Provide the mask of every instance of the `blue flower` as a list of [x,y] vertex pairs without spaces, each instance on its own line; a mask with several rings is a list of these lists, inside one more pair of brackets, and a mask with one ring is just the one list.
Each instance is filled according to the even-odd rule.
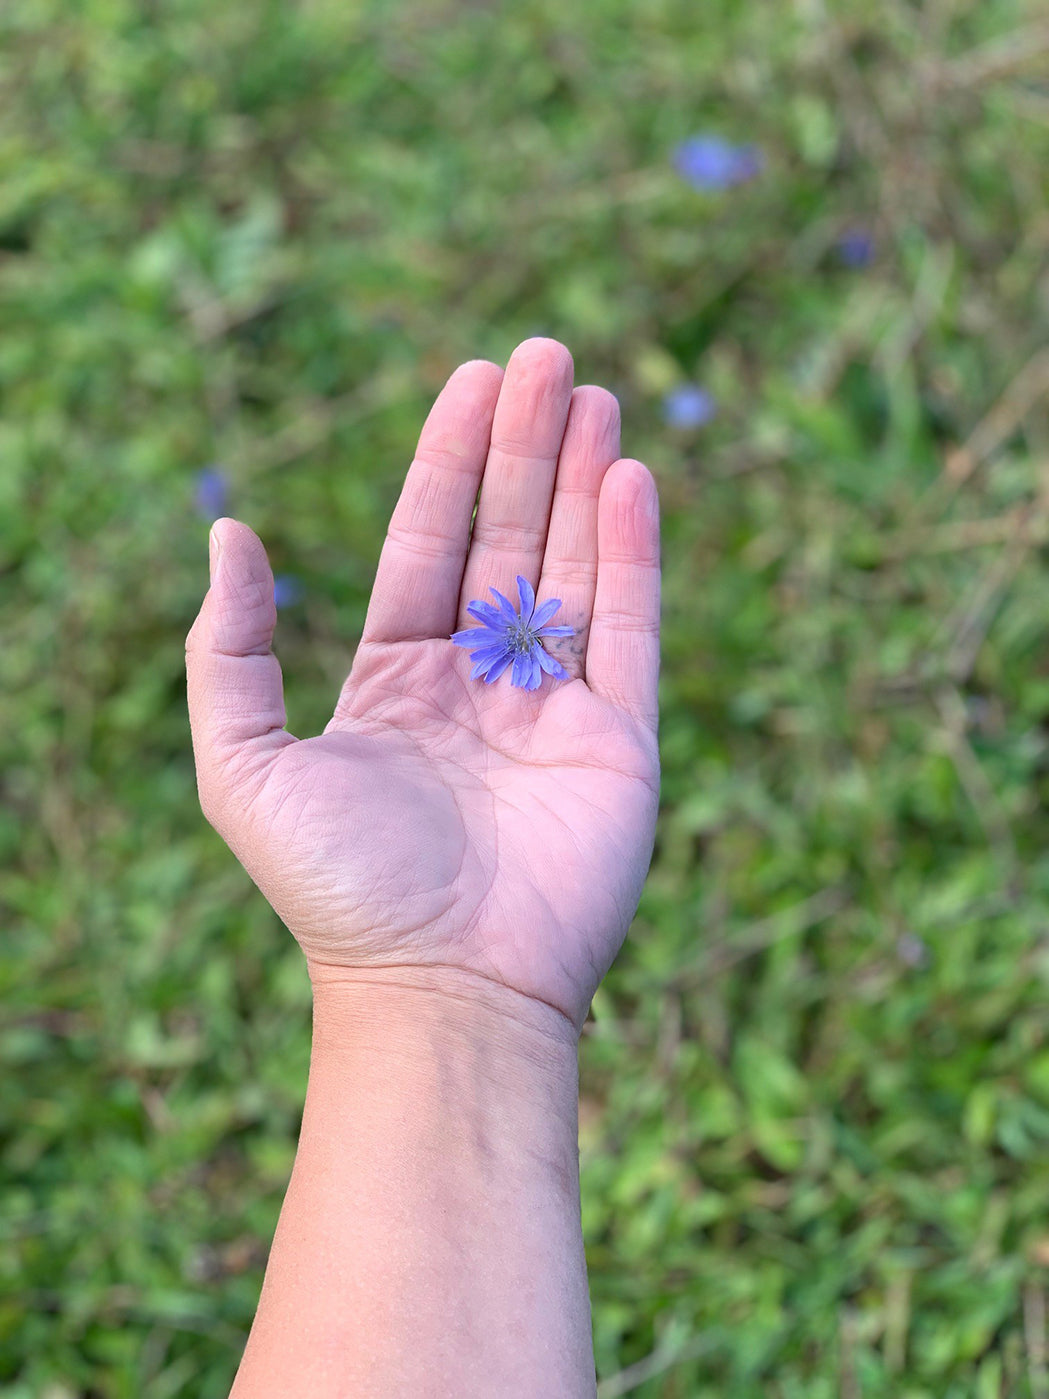
[[292,575],[278,575],[274,581],[274,603],[278,609],[292,605],[301,599],[304,590],[299,580]]
[[541,684],[543,670],[557,679],[570,679],[564,668],[543,649],[542,640],[548,637],[574,635],[572,627],[545,625],[561,605],[561,599],[549,599],[536,609],[534,590],[525,578],[517,576],[520,605],[520,616],[509,601],[494,588],[489,588],[498,601],[498,608],[479,600],[472,601],[465,610],[484,625],[451,634],[452,643],[472,649],[471,680],[483,676],[486,684],[492,684],[512,662],[511,686],[535,691]]
[[720,191],[755,177],[763,169],[764,159],[759,149],[752,145],[736,146],[715,135],[696,135],[678,145],[674,154],[674,165],[680,175],[695,188],[705,191]]
[[714,417],[717,411],[715,401],[710,393],[697,385],[685,384],[671,391],[664,400],[663,409],[665,420],[671,426],[677,428],[694,428],[704,425]]
[[858,269],[867,266],[872,260],[874,253],[874,241],[870,232],[860,227],[855,227],[845,231],[837,240],[837,252],[842,263],[851,268]]
[[199,514],[211,522],[223,516],[226,510],[228,498],[228,489],[225,476],[217,466],[210,466],[198,471],[196,476],[195,493],[195,505]]

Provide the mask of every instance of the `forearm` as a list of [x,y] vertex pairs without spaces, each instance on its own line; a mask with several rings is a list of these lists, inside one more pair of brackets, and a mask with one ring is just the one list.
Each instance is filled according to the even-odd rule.
[[315,983],[313,1055],[298,1154],[270,1256],[258,1312],[233,1391],[233,1399],[347,1399],[404,1396],[589,1399],[596,1393],[588,1290],[579,1210],[577,1046],[572,1028],[559,1013],[467,973],[415,969],[399,974],[373,972],[335,983]]

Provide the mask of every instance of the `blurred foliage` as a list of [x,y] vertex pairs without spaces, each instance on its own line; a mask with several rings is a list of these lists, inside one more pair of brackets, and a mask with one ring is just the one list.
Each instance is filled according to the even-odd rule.
[[[869,1399],[1048,1396],[1049,1184],[1049,671],[1044,644],[1049,536],[1049,32],[1037,0],[761,0],[442,3],[438,0],[21,0],[0,9],[0,570],[4,583],[0,781],[0,1393],[7,1399],[213,1399],[228,1393],[293,1155],[308,1058],[309,988],[298,950],[198,811],[185,711],[182,644],[207,583],[206,523],[196,507],[199,473],[213,470],[296,586],[277,629],[293,732],[319,732],[352,658],[386,521],[430,401],[455,364],[545,333],[569,344],[580,381],[607,384],[622,401],[625,451],[653,465],[664,503],[663,811],[653,869],[631,937],[598,995],[581,1044],[583,1205],[602,1399]],[[706,190],[674,168],[675,147],[702,134],[762,153],[752,178]]]

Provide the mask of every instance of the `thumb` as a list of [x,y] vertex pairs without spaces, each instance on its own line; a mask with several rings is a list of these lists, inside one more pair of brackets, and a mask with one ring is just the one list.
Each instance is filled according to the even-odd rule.
[[256,790],[281,748],[297,741],[283,729],[286,723],[281,668],[270,648],[276,620],[273,577],[262,542],[246,524],[224,517],[213,524],[210,541],[211,586],[186,640],[187,694],[200,800],[205,815],[214,826],[222,816],[233,790]]

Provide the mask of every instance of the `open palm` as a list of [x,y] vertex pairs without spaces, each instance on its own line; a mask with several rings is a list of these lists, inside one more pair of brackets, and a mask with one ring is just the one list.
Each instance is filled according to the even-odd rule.
[[[658,506],[653,478],[639,462],[619,459],[619,414],[614,396],[597,387],[572,388],[572,357],[555,341],[536,339],[519,345],[505,370],[474,360],[453,374],[427,419],[382,551],[363,636],[331,722],[320,736],[300,741],[286,732],[280,669],[270,649],[275,619],[272,577],[261,542],[243,523],[218,521],[211,588],[187,641],[190,712],[203,810],[304,948],[314,979],[356,968],[456,967],[556,1007],[580,1030],[593,994],[626,935],[650,861],[658,800],[657,708],[659,601]],[[450,632],[476,624],[465,608],[493,586],[515,598],[517,574],[534,585],[539,600],[562,598],[554,623],[571,625],[575,635],[545,643],[570,676],[529,691],[511,686],[509,670],[492,684],[470,678],[471,658],[449,640]]]

